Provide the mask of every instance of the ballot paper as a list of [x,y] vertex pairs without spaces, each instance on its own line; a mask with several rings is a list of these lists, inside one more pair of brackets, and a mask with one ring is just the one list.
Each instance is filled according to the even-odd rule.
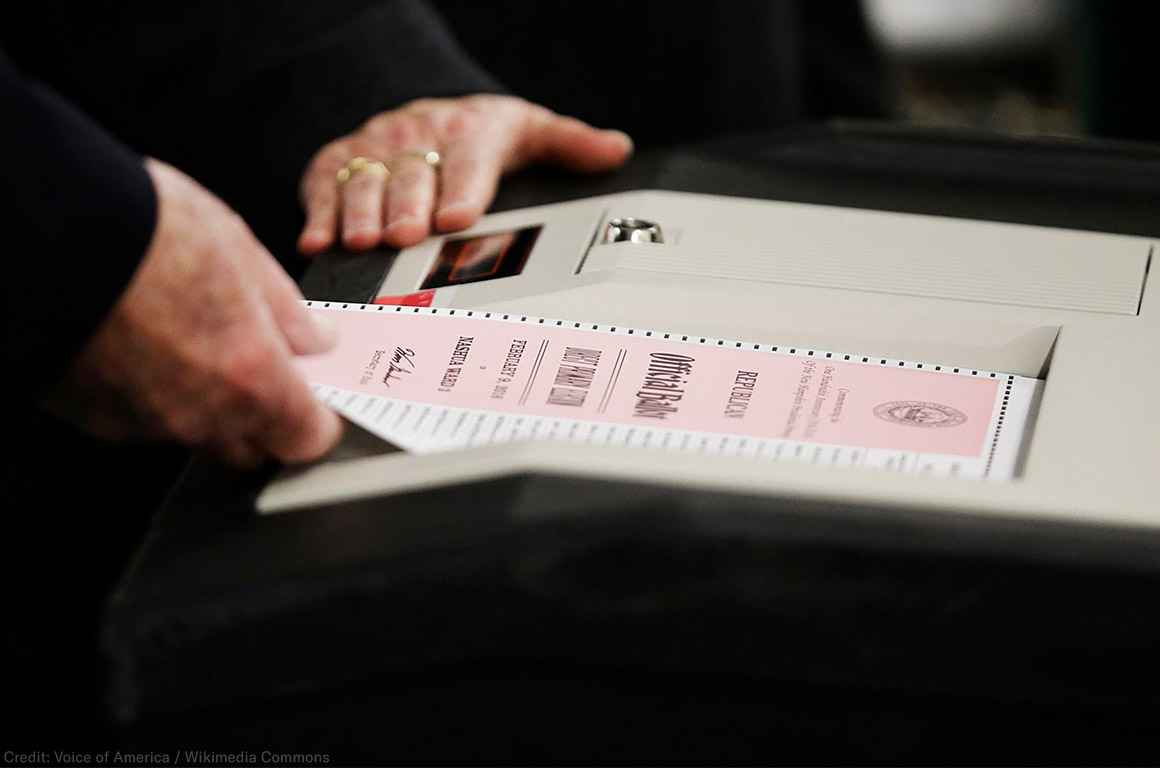
[[320,313],[338,327],[339,345],[327,354],[300,358],[298,364],[320,399],[356,424],[405,450],[423,454],[521,440],[553,440],[836,466],[872,467],[902,473],[1009,479],[1016,475],[1021,446],[1043,381],[1011,374],[842,352],[685,335],[646,329],[456,309],[306,302],[310,311]]

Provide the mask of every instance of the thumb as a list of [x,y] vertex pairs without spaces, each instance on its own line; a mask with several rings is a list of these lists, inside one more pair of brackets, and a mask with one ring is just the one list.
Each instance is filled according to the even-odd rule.
[[621,131],[596,129],[580,120],[555,114],[544,109],[542,114],[530,121],[523,143],[525,151],[520,154],[518,166],[536,162],[550,162],[574,171],[595,172],[611,170],[620,166],[626,161],[633,151],[633,143],[630,137]]
[[318,313],[310,312],[303,303],[303,297],[296,284],[271,256],[263,250],[258,278],[261,291],[269,307],[275,322],[293,353],[300,355],[321,354],[333,348],[337,341],[336,328],[330,321]]

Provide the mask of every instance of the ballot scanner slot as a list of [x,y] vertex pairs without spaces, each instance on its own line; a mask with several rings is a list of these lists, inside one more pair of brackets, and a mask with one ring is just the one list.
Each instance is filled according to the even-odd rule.
[[835,252],[825,254],[802,251],[762,251],[746,258],[696,246],[622,242],[596,245],[583,263],[586,271],[614,270],[687,276],[691,278],[741,280],[752,283],[793,285],[1049,309],[1133,315],[1139,314],[1148,257],[1140,258],[1138,268],[1102,271],[1101,263],[1095,260],[1078,269],[1068,261],[1020,262],[1017,256],[1005,254],[973,254],[963,258],[945,251],[919,261],[908,255],[885,250],[854,254]]
[[573,272],[574,275],[579,275],[584,268],[588,256],[601,237],[607,226],[608,210],[603,210],[600,215],[597,225],[594,229],[586,248],[582,252]]
[[1143,304],[1144,297],[1147,291],[1149,276],[1151,271],[1152,261],[1155,254],[1156,245],[1149,246],[1148,255],[1141,280],[1140,297],[1137,306],[1137,310],[1136,314],[1139,315]]

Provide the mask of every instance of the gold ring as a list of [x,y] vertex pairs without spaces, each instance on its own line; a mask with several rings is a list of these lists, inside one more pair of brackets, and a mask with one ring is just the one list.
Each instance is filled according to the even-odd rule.
[[337,171],[336,176],[337,182],[341,185],[346,183],[355,175],[359,173],[369,173],[381,179],[386,179],[390,174],[390,170],[383,162],[361,156],[355,156],[345,166]]
[[423,160],[430,168],[436,169],[441,165],[442,159],[440,152],[433,150],[421,150],[402,153],[395,158],[394,162],[408,158],[414,158]]

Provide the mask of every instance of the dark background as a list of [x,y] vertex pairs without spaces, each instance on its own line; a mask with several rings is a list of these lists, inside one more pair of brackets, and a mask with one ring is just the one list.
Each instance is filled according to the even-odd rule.
[[[843,686],[722,681],[695,670],[685,679],[657,679],[609,668],[538,669],[534,667],[447,670],[445,677],[388,691],[380,682],[318,698],[290,699],[256,706],[223,701],[219,707],[152,723],[147,730],[127,733],[107,725],[104,695],[105,666],[95,639],[104,600],[147,529],[148,519],[188,458],[179,448],[101,445],[29,408],[14,415],[13,433],[32,436],[7,463],[7,509],[3,547],[8,611],[3,650],[8,681],[30,679],[3,741],[88,748],[116,739],[141,744],[204,739],[225,749],[276,742],[334,743],[354,760],[383,756],[367,747],[379,735],[392,733],[401,759],[443,754],[464,759],[573,760],[667,758],[826,762],[911,759],[968,762],[994,757],[996,744],[1016,744],[1016,758],[1091,761],[1108,755],[1150,763],[1148,710],[1060,712],[1045,703]],[[704,141],[730,134],[773,132],[835,117],[877,118],[908,126],[981,130],[1008,136],[1156,140],[1159,135],[1149,44],[1156,32],[1137,3],[1061,3],[1019,41],[975,48],[910,45],[866,19],[856,3],[476,3],[439,1],[438,6],[467,50],[510,91],[602,125],[627,129],[643,150]],[[269,244],[295,268],[287,246],[299,223],[291,192],[271,206],[257,201],[249,187],[224,180],[221,192],[245,212]],[[818,188],[835,195],[863,180],[814,175]],[[915,197],[940,195],[940,183],[913,187]]]

